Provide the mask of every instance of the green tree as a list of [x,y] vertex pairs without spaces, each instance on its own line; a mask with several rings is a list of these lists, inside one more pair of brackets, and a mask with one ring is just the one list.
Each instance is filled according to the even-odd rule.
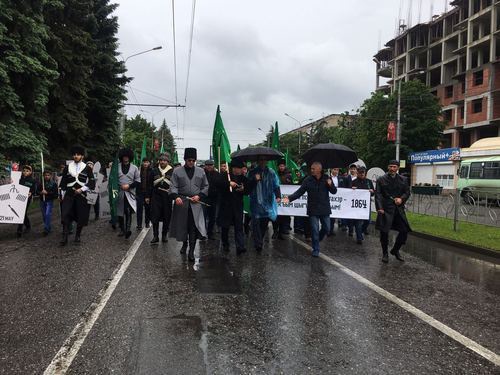
[[134,118],[126,118],[125,121],[123,143],[126,147],[130,147],[132,150],[140,152],[142,148],[143,141],[145,137],[149,140],[148,144],[151,145],[151,138],[154,130],[151,123],[144,118],[137,114]]
[[[387,96],[377,91],[363,103],[354,122],[343,126],[334,136],[334,140],[339,139],[344,144],[356,150],[359,157],[365,161],[368,166],[375,166],[384,167],[390,159],[395,157],[395,144],[387,141],[387,126],[389,121],[395,121],[397,116],[397,91]],[[402,83],[401,94],[401,137],[400,160],[406,160],[410,152],[432,149],[438,145],[444,128],[444,123],[440,120],[441,110],[438,100],[423,83],[416,80]]]
[[46,130],[50,127],[47,111],[47,104],[52,80],[57,79],[56,64],[47,52],[45,45],[48,39],[48,31],[43,18],[43,7],[46,1],[36,1],[32,2],[11,0],[0,1],[0,143],[0,160],[11,159],[21,161],[38,161],[41,150],[46,150],[47,144]]
[[118,132],[119,114],[121,103],[125,98],[125,91],[124,86],[131,80],[124,75],[126,69],[124,63],[119,59],[117,34],[118,30],[118,18],[112,15],[118,4],[110,4],[110,0],[94,0],[91,9],[92,13],[89,23],[89,31],[95,45],[94,63],[90,76],[90,85],[88,95],[88,107],[86,115],[90,132],[90,136],[86,142],[90,150],[98,159],[109,158],[119,146],[120,141]]
[[48,106],[50,117],[51,127],[48,135],[51,140],[53,155],[58,158],[67,157],[69,145],[76,143],[85,144],[91,133],[88,125],[87,114],[89,107],[88,93],[91,87],[92,71],[95,65],[96,47],[88,30],[92,21],[92,0],[49,0],[44,8],[45,20],[49,28],[49,35],[50,39],[47,44],[47,48],[51,56],[57,61],[59,76],[51,90]]
[[165,119],[164,118],[162,124],[160,127],[155,133],[155,138],[159,140],[161,145],[161,143],[163,139],[164,150],[169,153],[169,155],[172,159],[175,149],[176,145],[175,144],[174,138],[171,132],[169,127],[168,127]]

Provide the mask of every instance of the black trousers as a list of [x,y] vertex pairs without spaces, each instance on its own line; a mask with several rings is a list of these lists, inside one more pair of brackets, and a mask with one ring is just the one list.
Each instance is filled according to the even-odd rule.
[[[394,247],[394,251],[399,251],[402,246],[406,243],[408,235],[408,228],[405,222],[401,216],[400,217],[399,211],[396,210],[394,216],[395,214],[392,224],[392,229],[398,231],[398,235],[395,242]],[[381,231],[380,234],[380,240],[383,252],[387,254],[389,242],[389,232],[385,232]]]
[[130,231],[132,218],[132,214],[133,210],[125,196],[124,202],[124,206],[123,211],[124,216],[122,216],[118,217],[120,229],[124,232]]
[[188,209],[188,223],[187,221],[188,228],[187,226],[188,234],[188,240],[190,249],[194,250],[195,244],[196,246],[196,241],[201,235],[196,226],[196,225],[193,214],[191,209]]
[[26,208],[26,210],[23,224],[18,224],[17,231],[17,233],[22,233],[23,231],[23,226],[25,226],[27,230],[31,229],[31,224],[30,220],[28,216],[28,209],[31,203],[31,199],[30,201],[29,199]]
[[167,193],[160,192],[162,193],[154,193],[152,197],[151,204],[151,219],[153,226],[153,231],[156,232],[156,237],[159,230],[159,222],[162,221],[162,234],[166,234],[169,230],[170,223],[172,214],[172,200]]

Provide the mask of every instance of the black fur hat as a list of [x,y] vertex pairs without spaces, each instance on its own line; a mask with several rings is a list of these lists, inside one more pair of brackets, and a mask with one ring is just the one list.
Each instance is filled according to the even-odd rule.
[[79,154],[85,156],[85,151],[84,147],[83,147],[79,145],[75,145],[71,148],[70,153],[71,151],[71,155]]
[[186,148],[184,152],[184,160],[191,159],[197,159],[197,152],[196,148]]
[[118,154],[118,158],[119,156],[120,162],[126,155],[129,159],[129,161],[133,161],[132,160],[134,156],[133,151],[129,148],[123,148],[122,150],[121,148]]

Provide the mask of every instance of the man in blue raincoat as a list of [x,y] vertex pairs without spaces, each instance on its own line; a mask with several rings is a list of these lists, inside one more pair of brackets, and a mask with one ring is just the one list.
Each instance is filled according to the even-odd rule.
[[269,221],[275,221],[277,217],[277,204],[281,199],[281,194],[279,184],[279,179],[276,173],[271,169],[267,167],[268,160],[264,157],[258,159],[258,163],[257,167],[251,170],[248,176],[249,180],[255,181],[256,185],[250,195],[250,207],[254,246],[257,252],[262,251],[263,239],[268,227]]

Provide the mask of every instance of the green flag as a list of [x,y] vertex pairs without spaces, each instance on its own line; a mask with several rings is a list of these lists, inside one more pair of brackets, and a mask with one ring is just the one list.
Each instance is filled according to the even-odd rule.
[[237,147],[237,151],[240,151],[241,149],[240,145],[238,143]]
[[288,149],[285,154],[285,160],[287,169],[292,173],[292,177],[293,183],[298,183],[299,179],[296,175],[296,170],[300,171],[301,175],[303,178],[303,174],[301,169],[289,156]]
[[108,197],[111,215],[112,219],[117,217],[117,207],[119,196],[119,181],[118,172],[119,160],[117,156],[116,156],[114,161],[113,161],[108,181]]
[[144,138],[141,153],[140,160],[141,165],[143,161],[147,156],[147,139],[145,136]]
[[230,162],[230,157],[231,153],[230,144],[222,120],[220,113],[220,106],[218,106],[213,130],[212,145],[213,157],[215,165],[219,168],[222,161]]
[[175,164],[179,163],[179,160],[177,151],[175,151],[173,157],[173,164]]

